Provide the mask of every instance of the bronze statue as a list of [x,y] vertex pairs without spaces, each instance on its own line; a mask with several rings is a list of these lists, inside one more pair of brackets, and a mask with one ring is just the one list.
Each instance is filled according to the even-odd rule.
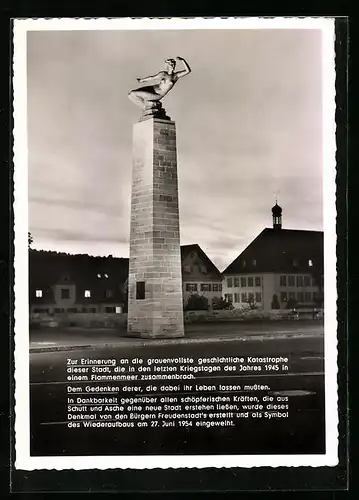
[[[152,80],[156,82],[154,85],[142,87],[130,91],[128,95],[130,100],[135,104],[145,110],[141,119],[142,120],[154,117],[165,119],[169,119],[161,105],[160,101],[173,87],[178,80],[191,72],[191,69],[186,61],[181,57],[176,57],[176,59],[168,59],[165,61],[166,69],[157,73],[157,74],[143,78],[137,78],[138,83],[144,83]],[[183,62],[185,69],[180,71],[175,72],[176,60]]]

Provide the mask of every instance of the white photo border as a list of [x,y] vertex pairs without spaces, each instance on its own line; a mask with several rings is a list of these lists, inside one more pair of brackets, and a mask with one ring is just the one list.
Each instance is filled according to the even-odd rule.
[[[15,468],[19,470],[110,469],[199,468],[213,467],[218,468],[240,467],[245,468],[268,466],[272,467],[287,466],[337,466],[338,460],[337,310],[336,203],[336,180],[335,65],[335,18],[313,18],[197,18],[187,19],[179,18],[165,19],[133,18],[113,19],[100,18],[88,19],[14,19],[13,40],[14,54],[13,58],[14,160],[14,276],[15,394]],[[213,455],[113,456],[54,456],[38,457],[30,456],[29,351],[28,242],[28,157],[27,134],[27,31],[78,30],[162,30],[228,29],[313,29],[322,31],[322,98],[324,238],[324,260],[325,278],[324,282],[325,312],[324,328],[326,453],[318,455]]]

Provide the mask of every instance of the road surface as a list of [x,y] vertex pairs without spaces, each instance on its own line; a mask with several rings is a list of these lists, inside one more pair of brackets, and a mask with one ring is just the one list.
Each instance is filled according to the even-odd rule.
[[127,337],[125,328],[112,329],[80,328],[75,327],[66,329],[54,328],[43,328],[30,331],[30,348],[33,352],[48,348],[53,349],[70,346],[123,345],[121,344],[140,345],[150,343],[154,345],[164,343],[177,343],[219,341],[217,340],[230,341],[244,339],[254,336],[258,338],[280,337],[319,336],[323,335],[323,321],[301,320],[295,321],[244,322],[232,321],[209,323],[194,323],[185,325],[185,337],[181,339],[167,339],[150,340],[136,339]]
[[[272,335],[260,335],[259,325],[251,325],[245,341],[207,342],[204,336],[200,342],[178,344],[174,342],[155,345],[149,343],[138,345],[134,343],[104,346],[95,342],[92,349],[80,347],[70,350],[32,352],[30,357],[31,455],[114,455],[137,454],[210,454],[216,453],[239,454],[277,454],[324,453],[324,384],[323,337],[318,330],[319,326],[309,323],[306,327],[298,324],[284,327],[280,324],[261,331]],[[196,375],[196,383],[204,385],[233,384],[266,384],[269,388],[265,393],[289,394],[290,411],[287,419],[256,420],[252,418],[237,420],[234,427],[214,429],[200,428],[118,429],[68,428],[67,415],[67,401],[66,358],[125,358],[175,357],[247,356],[288,356],[290,369],[284,373],[243,373],[218,377],[215,373]],[[302,331],[302,335],[274,336],[275,332],[288,332]],[[179,393],[184,393],[182,385]]]

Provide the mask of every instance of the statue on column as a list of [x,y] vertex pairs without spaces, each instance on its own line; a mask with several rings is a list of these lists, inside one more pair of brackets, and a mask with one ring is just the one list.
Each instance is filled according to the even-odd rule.
[[[140,83],[144,83],[150,81],[154,81],[154,85],[141,87],[130,91],[128,95],[130,100],[144,111],[141,121],[146,119],[153,118],[169,119],[160,101],[164,96],[168,94],[178,80],[191,72],[191,69],[185,59],[181,57],[176,57],[176,59],[169,59],[165,60],[165,70],[159,72],[155,75],[136,79]],[[175,71],[176,65],[176,61],[183,61],[184,69],[179,71]]]

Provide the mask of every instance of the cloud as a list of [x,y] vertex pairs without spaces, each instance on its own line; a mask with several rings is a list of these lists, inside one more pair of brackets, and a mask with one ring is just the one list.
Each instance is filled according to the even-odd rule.
[[38,235],[42,239],[50,239],[63,241],[76,242],[87,242],[89,243],[101,241],[102,242],[108,242],[122,244],[129,244],[129,239],[122,236],[115,237],[112,233],[109,234],[103,233],[99,239],[96,235],[90,233],[78,231],[66,230],[54,228],[40,227],[34,226],[32,229],[34,233]]
[[37,245],[66,248],[83,253],[102,252],[128,256],[132,159],[132,128],[141,113],[127,98],[128,91],[136,85],[136,77],[151,74],[161,68],[165,58],[178,54],[188,59],[193,71],[189,77],[183,79],[162,102],[168,113],[176,122],[178,161],[181,243],[198,243],[221,268],[226,267],[263,228],[271,225],[271,208],[277,195],[283,210],[283,227],[322,229],[321,68],[321,36],[317,30],[214,30],[150,31],[86,31],[28,32],[28,86],[29,224]]
[[98,204],[98,201],[94,204],[89,201],[80,200],[76,199],[62,198],[51,198],[44,196],[36,196],[29,198],[29,204],[37,204],[47,206],[54,206],[59,208],[64,207],[76,210],[77,211],[95,212],[97,213],[106,215],[110,217],[119,217],[121,214],[121,210],[123,205],[120,199],[117,206],[115,205],[111,206],[106,204],[102,205]]

